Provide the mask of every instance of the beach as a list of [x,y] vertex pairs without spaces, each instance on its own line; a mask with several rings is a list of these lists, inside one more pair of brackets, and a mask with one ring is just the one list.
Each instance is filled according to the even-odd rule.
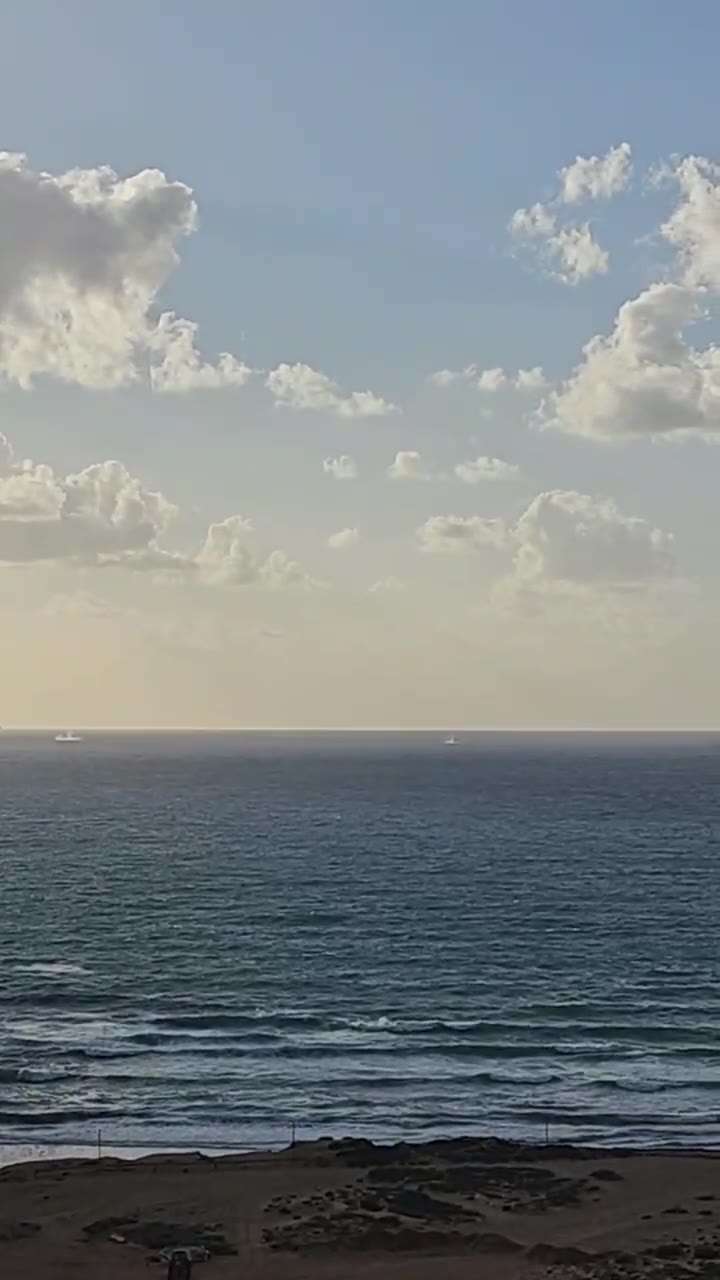
[[302,1143],[281,1152],[215,1158],[196,1154],[154,1155],[137,1160],[64,1160],[13,1165],[0,1171],[0,1272],[5,1280],[27,1280],[31,1277],[101,1277],[105,1280],[167,1274],[162,1249],[179,1245],[207,1251],[209,1256],[192,1271],[207,1278],[244,1275],[307,1280],[311,1277],[472,1277],[518,1277],[552,1274],[600,1278],[716,1276],[720,1273],[720,1160],[712,1152],[604,1150],[557,1145],[533,1146],[493,1139],[468,1138],[417,1144],[376,1145],[359,1139]]

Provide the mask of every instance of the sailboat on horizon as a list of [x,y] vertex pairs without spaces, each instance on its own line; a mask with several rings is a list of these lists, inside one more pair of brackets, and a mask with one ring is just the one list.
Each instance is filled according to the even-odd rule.
[[56,735],[54,740],[58,743],[73,743],[82,742],[82,737],[69,730],[63,732]]

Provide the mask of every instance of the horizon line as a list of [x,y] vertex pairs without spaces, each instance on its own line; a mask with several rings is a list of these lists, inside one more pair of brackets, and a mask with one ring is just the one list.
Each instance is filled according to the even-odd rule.
[[[75,723],[72,732],[84,733],[211,734],[426,734],[434,733],[479,734],[720,734],[720,726],[564,726],[560,725],[536,726],[479,726],[461,727],[449,725],[403,726],[245,726],[79,724]],[[67,732],[67,724],[0,725],[0,734],[33,734]]]

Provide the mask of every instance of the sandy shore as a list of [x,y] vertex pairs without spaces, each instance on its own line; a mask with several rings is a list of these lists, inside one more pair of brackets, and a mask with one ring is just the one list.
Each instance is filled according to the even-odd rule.
[[699,1152],[601,1152],[565,1147],[534,1147],[491,1140],[468,1139],[414,1146],[381,1147],[357,1141],[305,1143],[283,1153],[215,1158],[192,1155],[149,1157],[137,1161],[73,1160],[11,1166],[0,1172],[0,1276],[5,1280],[47,1277],[97,1277],[105,1280],[166,1274],[158,1255],[169,1244],[206,1246],[212,1257],[194,1268],[194,1277],[258,1276],[310,1280],[363,1276],[402,1280],[455,1276],[512,1278],[548,1274],[610,1278],[720,1276],[720,1156]]

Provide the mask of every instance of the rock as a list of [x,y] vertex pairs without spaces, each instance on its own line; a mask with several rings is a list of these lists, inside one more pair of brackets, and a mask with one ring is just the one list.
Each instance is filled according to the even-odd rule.
[[375,1184],[379,1183],[383,1184],[388,1183],[402,1183],[409,1180],[407,1167],[383,1166],[371,1167],[366,1174],[367,1181]]
[[700,1260],[714,1260],[720,1258],[720,1250],[717,1246],[709,1244],[700,1244],[693,1250],[695,1259]]
[[686,1251],[684,1245],[679,1242],[673,1242],[652,1247],[649,1249],[645,1250],[645,1256],[665,1260],[676,1260],[684,1257]]
[[40,1233],[42,1227],[38,1223],[23,1221],[11,1222],[0,1223],[0,1243],[8,1243],[31,1238]]
[[427,1222],[448,1222],[471,1219],[475,1219],[478,1215],[471,1211],[448,1201],[438,1199],[421,1190],[408,1188],[389,1193],[386,1200],[387,1207],[390,1211],[403,1216],[417,1218]]
[[486,1253],[507,1254],[516,1253],[522,1251],[522,1246],[515,1241],[499,1234],[493,1233],[485,1233],[475,1237],[473,1247],[476,1251]]
[[87,1239],[108,1238],[116,1231],[124,1228],[137,1222],[137,1218],[125,1216],[126,1217],[111,1217],[95,1221],[91,1223],[83,1228],[83,1233]]
[[530,1261],[553,1265],[560,1265],[565,1266],[583,1264],[593,1260],[593,1256],[585,1251],[571,1246],[558,1246],[546,1243],[538,1243],[530,1248],[527,1252],[527,1256]]
[[234,1256],[238,1250],[226,1239],[218,1224],[205,1225],[172,1223],[160,1221],[140,1221],[135,1217],[113,1218],[97,1220],[84,1228],[85,1240],[110,1239],[114,1236],[122,1235],[128,1243],[139,1245],[154,1253],[160,1253],[166,1250],[196,1248],[206,1250],[211,1256]]
[[591,1172],[590,1177],[598,1181],[607,1182],[616,1182],[623,1181],[622,1175],[621,1175],[612,1169],[605,1169],[601,1168]]
[[385,1207],[382,1198],[376,1195],[362,1195],[359,1201],[359,1207],[366,1212],[377,1213],[382,1212]]

